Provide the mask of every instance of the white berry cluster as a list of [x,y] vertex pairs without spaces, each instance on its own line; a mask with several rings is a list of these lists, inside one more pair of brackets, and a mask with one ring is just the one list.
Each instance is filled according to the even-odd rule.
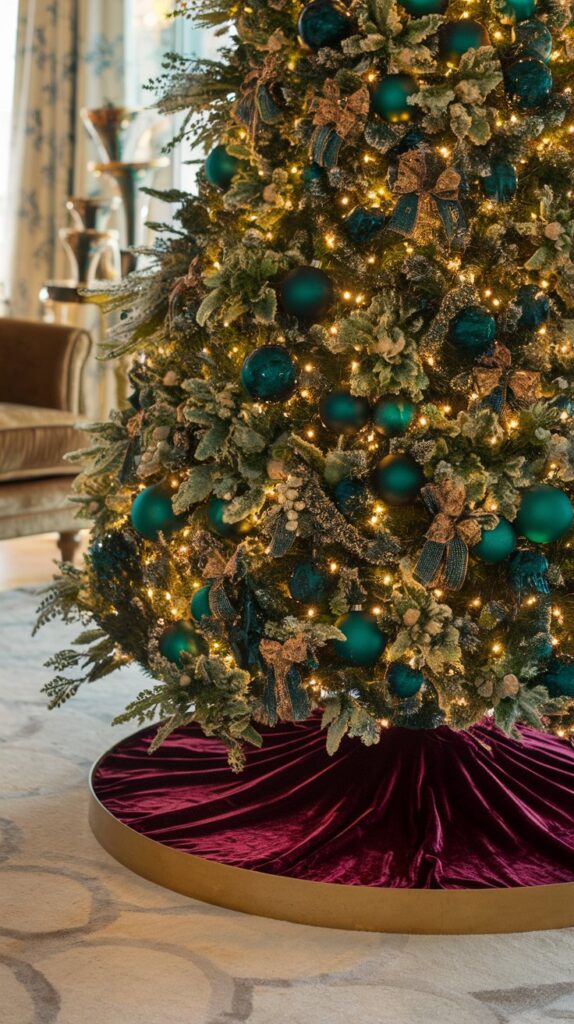
[[285,481],[278,484],[277,489],[277,499],[279,504],[285,513],[287,520],[285,529],[289,532],[296,532],[298,528],[299,513],[305,509],[305,502],[301,499],[300,490],[304,483],[303,478],[290,474]]

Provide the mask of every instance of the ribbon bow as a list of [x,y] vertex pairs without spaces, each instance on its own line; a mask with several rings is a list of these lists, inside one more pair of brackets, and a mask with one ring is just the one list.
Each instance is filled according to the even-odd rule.
[[532,401],[536,398],[540,382],[540,373],[526,370],[511,370],[512,357],[508,348],[497,342],[491,355],[486,355],[481,358],[478,365],[473,369],[473,378],[475,389],[485,404],[500,414],[510,401],[521,403]]
[[368,89],[364,86],[343,99],[339,85],[332,78],[324,83],[323,97],[315,101],[313,108],[314,113],[313,122],[315,129],[310,141],[310,155],[312,160],[321,166],[329,168],[336,166],[343,142],[359,129],[366,120],[369,112],[370,100]]
[[436,213],[439,217],[449,240],[466,230],[466,220],[459,196],[461,176],[452,166],[440,171],[439,161],[426,149],[420,147],[399,155],[397,175],[393,187],[394,194],[400,197],[387,226],[398,233],[410,237],[427,230]]
[[234,113],[236,118],[248,127],[251,138],[255,136],[259,122],[269,125],[275,124],[282,118],[282,112],[274,97],[274,88],[277,84],[278,72],[278,55],[274,53],[267,56],[260,68],[254,69],[247,74],[242,84],[242,96],[235,107]]
[[464,484],[459,480],[448,478],[437,484],[428,484],[421,491],[423,501],[435,518],[425,536],[426,540],[415,568],[414,576],[419,582],[427,586],[442,580],[451,590],[459,590],[463,584],[466,576],[470,547],[479,542],[481,537],[481,527],[474,513],[465,513],[466,492]]
[[[294,720],[293,699],[289,684],[289,676],[294,666],[306,662],[308,655],[307,643],[303,634],[299,634],[288,639],[283,643],[270,639],[262,639],[259,646],[261,654],[265,661],[272,669],[275,681],[277,711],[280,718],[288,720]],[[298,684],[300,678],[297,672],[297,679],[293,681]]]

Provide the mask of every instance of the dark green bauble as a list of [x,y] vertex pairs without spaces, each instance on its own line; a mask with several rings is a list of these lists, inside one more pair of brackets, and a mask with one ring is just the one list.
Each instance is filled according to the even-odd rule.
[[237,538],[249,532],[252,526],[251,522],[249,518],[232,523],[228,522],[223,518],[225,510],[230,503],[229,501],[214,496],[210,498],[207,507],[207,518],[209,526],[217,535],[226,538],[230,537]]
[[415,79],[404,73],[398,73],[385,76],[374,89],[371,100],[371,110],[389,123],[399,123],[411,121],[415,113],[415,108],[407,103],[408,97],[418,92],[419,87]]
[[451,64],[458,65],[459,61],[463,54],[470,50],[490,45],[490,39],[486,28],[480,23],[471,19],[462,19],[457,21],[450,21],[443,24],[439,30],[439,57]]
[[520,50],[521,55],[531,57],[548,62],[551,56],[553,44],[552,36],[547,26],[537,19],[524,21],[517,25],[514,31],[515,41]]
[[278,298],[281,309],[286,313],[305,320],[315,321],[321,320],[329,311],[335,299],[333,284],[330,277],[321,269],[311,266],[300,266],[289,272],[278,285]]
[[367,209],[363,207],[356,207],[343,222],[343,228],[347,236],[355,245],[360,246],[369,244],[383,228],[385,224],[385,217],[378,209]]
[[312,50],[316,51],[323,47],[335,47],[353,32],[353,23],[345,7],[336,0],[314,0],[301,11],[298,23],[298,30],[300,38],[305,45]]
[[374,407],[372,417],[375,430],[384,436],[390,438],[403,435],[408,429],[413,420],[417,408],[409,399],[393,395],[380,397]]
[[326,429],[338,434],[352,435],[364,428],[369,421],[370,415],[370,406],[368,400],[361,396],[355,396],[342,390],[332,392],[324,396],[320,401],[319,410],[321,420]]
[[327,596],[329,589],[329,577],[323,572],[310,560],[302,560],[296,564],[288,582],[288,588],[292,598],[297,601],[306,604],[321,603]]
[[515,303],[522,310],[517,326],[525,330],[535,330],[548,320],[550,313],[550,302],[546,293],[535,285],[522,285],[518,290]]
[[570,697],[574,697],[574,663],[562,661],[552,657],[546,671],[536,679],[536,682],[546,686],[551,697],[558,697],[563,696]]
[[481,355],[491,346],[494,341],[496,333],[496,322],[493,316],[485,309],[475,305],[461,308],[450,322],[448,334],[450,342],[461,352],[474,357]]
[[211,611],[209,603],[209,595],[212,584],[207,584],[196,591],[191,598],[190,609],[193,619],[199,622],[202,617],[211,617]]
[[374,665],[383,652],[387,643],[387,637],[379,628],[374,617],[368,613],[354,609],[336,621],[335,625],[345,636],[345,640],[333,640],[333,647],[337,655],[347,663],[360,667],[368,667]]
[[314,162],[304,167],[302,174],[302,179],[305,185],[310,186],[310,185],[324,181],[326,177],[324,169],[317,163]]
[[367,489],[363,481],[355,478],[345,477],[337,483],[333,489],[333,499],[336,506],[340,512],[349,517],[353,517],[364,512],[366,508],[368,497]]
[[511,200],[515,194],[517,189],[518,179],[514,166],[508,161],[496,161],[491,164],[490,173],[480,179],[482,190],[485,196],[489,199],[496,202],[507,202]]
[[387,680],[389,691],[395,696],[401,698],[407,698],[416,695],[422,687],[424,680],[423,674],[418,670],[413,669],[409,665],[399,662],[393,662],[388,670]]
[[519,108],[526,110],[536,109],[542,105],[552,91],[553,80],[551,71],[544,62],[533,58],[527,57],[510,65],[505,74],[505,85],[507,93]]
[[175,515],[172,504],[172,492],[165,482],[147,487],[137,495],[132,505],[130,515],[133,527],[144,539],[155,540],[161,532],[167,537],[183,525],[186,520],[186,515]]
[[449,0],[399,0],[400,5],[413,17],[420,17],[431,14],[443,14],[446,10],[448,6]]
[[524,491],[516,521],[518,532],[534,543],[547,544],[557,540],[569,531],[572,525],[573,517],[573,509],[570,500],[564,491],[559,488],[544,484],[531,487]]
[[159,652],[171,662],[183,667],[182,655],[187,654],[191,657],[197,657],[208,652],[208,646],[205,640],[198,634],[190,623],[182,621],[171,624],[163,633],[159,640]]
[[287,349],[279,345],[265,345],[253,351],[244,361],[241,372],[241,382],[251,398],[261,402],[273,402],[286,399],[292,394],[297,382],[297,369]]
[[88,555],[97,593],[112,603],[123,600],[132,592],[136,591],[142,582],[142,558],[138,543],[132,532],[125,534],[123,530],[117,529],[107,532],[93,541],[89,548]]
[[408,454],[389,454],[378,463],[374,475],[374,488],[377,495],[389,505],[400,505],[414,502],[425,482],[425,478],[421,465]]
[[509,24],[523,22],[534,14],[537,6],[536,0],[505,0],[501,13],[503,22]]
[[204,166],[206,178],[210,184],[223,190],[227,190],[230,186],[234,176],[241,165],[241,161],[237,158],[228,153],[224,145],[218,145],[211,151],[206,160]]
[[502,561],[509,557],[516,548],[517,538],[514,528],[506,519],[500,518],[497,526],[492,529],[483,531],[480,542],[472,547],[472,553],[484,562],[494,564]]

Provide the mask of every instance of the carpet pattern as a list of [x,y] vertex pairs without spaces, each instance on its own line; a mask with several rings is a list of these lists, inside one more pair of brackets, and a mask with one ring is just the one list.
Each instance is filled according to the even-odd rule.
[[33,642],[29,637],[38,596],[27,590],[0,593],[0,1019],[3,1024],[234,1024],[342,1024],[350,1019],[361,1024],[544,1024],[574,1021],[574,929],[506,936],[439,937],[384,935],[317,929],[246,916],[205,905],[147,883],[113,861],[99,846],[88,829],[86,780],[91,762],[130,728],[112,729],[108,723],[143,683],[133,667],[83,690],[60,711],[47,713],[40,687],[49,675],[42,662],[72,639],[75,632],[59,623],[50,624]]

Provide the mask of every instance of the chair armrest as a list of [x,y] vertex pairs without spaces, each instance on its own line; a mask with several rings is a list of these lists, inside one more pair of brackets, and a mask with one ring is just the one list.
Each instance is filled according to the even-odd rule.
[[91,335],[84,330],[74,327],[0,317],[0,402],[4,402],[82,412],[82,373],[91,348]]

